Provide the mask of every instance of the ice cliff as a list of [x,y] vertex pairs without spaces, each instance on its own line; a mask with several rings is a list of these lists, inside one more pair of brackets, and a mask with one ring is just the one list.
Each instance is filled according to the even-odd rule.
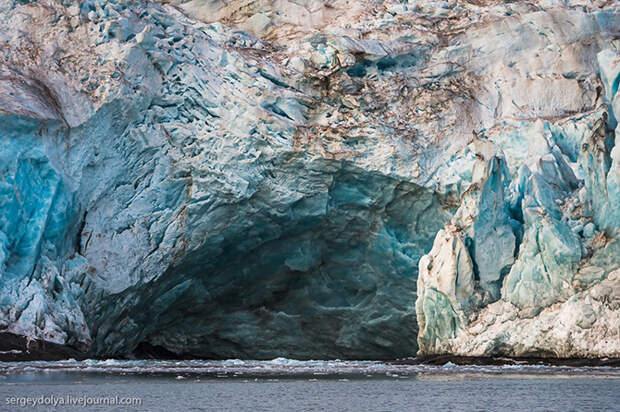
[[0,0],[0,335],[40,344],[84,356],[127,356],[156,350],[174,356],[266,358],[390,358],[436,354],[489,356],[620,357],[620,150],[617,144],[620,114],[620,1],[543,0],[507,2],[491,0],[405,1],[286,0],[38,1]]

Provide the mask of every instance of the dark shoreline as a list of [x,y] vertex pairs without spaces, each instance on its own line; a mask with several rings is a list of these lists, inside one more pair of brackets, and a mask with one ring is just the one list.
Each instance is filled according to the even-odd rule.
[[15,361],[32,361],[36,360],[53,361],[67,359],[86,359],[85,352],[71,346],[59,344],[43,340],[33,339],[29,339],[26,337],[8,332],[0,332],[0,361],[6,362]]
[[[417,365],[421,364],[434,365],[443,365],[449,362],[458,365],[533,365],[582,367],[587,366],[601,366],[620,367],[620,358],[560,358],[535,356],[523,357],[507,357],[503,356],[487,357],[468,357],[445,354],[441,355],[423,356],[401,359],[375,359],[382,362],[395,365]],[[88,353],[77,348],[41,340],[29,339],[23,336],[7,332],[0,332],[0,362],[41,361],[56,361],[72,359],[78,360],[91,359],[108,359],[89,356]],[[164,356],[154,356],[153,352],[148,356],[126,357],[118,359],[152,359],[171,360],[175,359],[184,360],[201,358],[184,356],[174,357],[167,353],[160,353]]]

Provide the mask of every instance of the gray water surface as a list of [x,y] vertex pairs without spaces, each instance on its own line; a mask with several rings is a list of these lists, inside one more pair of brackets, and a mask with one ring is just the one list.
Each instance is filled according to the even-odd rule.
[[[48,402],[63,400],[74,405],[36,405],[34,410],[91,411],[274,411],[436,411],[440,410],[461,411],[620,411],[620,369],[611,367],[511,366],[403,365],[376,362],[308,361],[277,359],[271,361],[120,361],[0,362],[0,410],[33,410],[33,404],[22,405],[27,399]],[[135,403],[131,405],[109,405],[120,399]],[[103,398],[109,399],[107,405],[96,405]],[[75,402],[91,402],[88,406]]]

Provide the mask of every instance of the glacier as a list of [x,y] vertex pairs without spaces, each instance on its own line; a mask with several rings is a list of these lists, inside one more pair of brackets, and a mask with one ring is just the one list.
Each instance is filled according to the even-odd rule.
[[177,0],[157,2],[123,1],[0,0],[0,351],[24,351],[20,357],[130,357],[156,353],[172,357],[267,359],[391,359],[419,355],[620,358],[620,150],[617,144],[620,114],[620,4],[616,1],[544,0],[508,3],[492,0],[398,1],[370,2]]

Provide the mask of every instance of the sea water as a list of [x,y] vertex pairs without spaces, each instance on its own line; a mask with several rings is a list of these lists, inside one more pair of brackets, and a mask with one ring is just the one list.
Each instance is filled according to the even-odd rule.
[[366,361],[299,361],[279,358],[269,361],[253,361],[235,360],[217,361],[99,360],[42,362],[0,362],[0,410],[129,411],[241,411],[364,411],[601,411],[620,411],[620,367],[579,367],[532,365],[460,366],[449,363],[440,366]]

